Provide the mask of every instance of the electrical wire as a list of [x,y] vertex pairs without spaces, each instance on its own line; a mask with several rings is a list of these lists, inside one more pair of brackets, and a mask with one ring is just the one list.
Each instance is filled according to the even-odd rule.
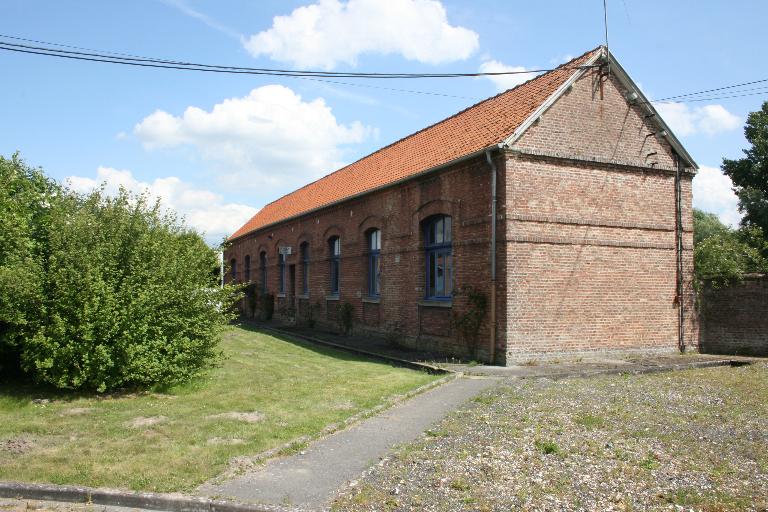
[[517,71],[462,73],[374,73],[340,72],[243,67],[207,64],[133,56],[120,56],[112,55],[102,52],[85,52],[59,49],[42,46],[36,46],[0,41],[0,49],[10,51],[79,60],[146,67],[221,73],[262,75],[275,76],[310,77],[316,76],[330,78],[408,79],[419,78],[455,78],[512,75],[549,72],[558,69],[583,69],[597,66],[576,66],[572,68],[562,67],[558,68]]

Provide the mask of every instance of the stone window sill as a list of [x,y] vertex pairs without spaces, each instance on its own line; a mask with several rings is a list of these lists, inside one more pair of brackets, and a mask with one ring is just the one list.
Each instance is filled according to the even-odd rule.
[[379,304],[381,300],[380,297],[373,297],[367,296],[369,297],[363,297],[362,300],[363,303]]
[[340,299],[341,298],[337,295],[330,295],[332,296],[327,296],[325,297],[326,301],[339,301]]
[[309,299],[309,294],[298,294],[296,297],[299,299]]
[[420,306],[424,307],[445,308],[449,309],[452,308],[452,300],[421,300],[416,303]]
[[284,293],[280,293],[276,294],[276,297],[279,298],[285,298],[286,296],[286,294]]

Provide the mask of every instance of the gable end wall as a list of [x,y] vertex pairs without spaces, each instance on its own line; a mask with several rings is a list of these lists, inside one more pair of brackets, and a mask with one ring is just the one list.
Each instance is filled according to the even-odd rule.
[[[507,317],[507,361],[512,362],[609,351],[670,352],[678,349],[676,285],[675,219],[675,159],[667,140],[645,136],[658,129],[639,107],[629,105],[617,80],[605,80],[601,96],[597,71],[583,76],[520,138],[506,156],[506,186]],[[683,208],[686,323],[686,344],[695,348],[696,326],[692,319],[692,244],[691,173],[685,173],[681,182]]]

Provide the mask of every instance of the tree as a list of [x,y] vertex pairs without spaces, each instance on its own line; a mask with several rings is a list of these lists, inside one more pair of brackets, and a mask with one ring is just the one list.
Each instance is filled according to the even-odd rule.
[[37,308],[41,300],[42,291],[40,278],[42,271],[38,255],[41,251],[39,235],[44,228],[49,207],[59,189],[57,185],[45,177],[41,170],[32,168],[25,164],[17,154],[8,159],[0,156],[0,373],[17,372],[20,368],[21,341],[33,332]]
[[716,215],[698,210],[694,210],[694,254],[696,278],[698,282],[708,279],[717,287],[742,279],[747,272],[768,272],[768,260],[762,255],[768,247],[768,243],[759,227],[743,227],[737,231],[720,222]]
[[694,218],[694,243],[695,245],[712,236],[723,236],[729,232],[731,229],[720,221],[716,214],[702,211],[694,208],[693,212]]
[[[125,387],[142,387],[186,381],[216,360],[219,334],[231,318],[237,289],[218,286],[217,255],[198,235],[145,196],[121,191],[113,198],[99,190],[84,196],[60,187],[16,159],[0,161],[2,184],[14,183],[13,193],[0,192],[0,240],[12,242],[0,252],[0,328],[0,347],[5,347],[6,363],[14,363],[33,380],[62,388],[104,391]],[[5,214],[10,212],[17,224],[6,220]]]
[[723,159],[722,171],[730,177],[734,185],[734,189],[739,199],[739,209],[745,215],[742,222],[743,226],[757,226],[761,228],[763,233],[768,233],[768,102],[764,102],[760,110],[749,114],[744,130],[745,136],[751,147],[743,151],[746,157],[735,160]]

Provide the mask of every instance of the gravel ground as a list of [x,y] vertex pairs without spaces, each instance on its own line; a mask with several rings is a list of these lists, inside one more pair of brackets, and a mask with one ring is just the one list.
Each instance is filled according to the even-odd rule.
[[768,510],[768,362],[750,366],[709,368],[635,376],[624,375],[552,381],[548,379],[506,380],[502,386],[483,394],[433,428],[419,441],[402,447],[340,492],[333,504],[333,510],[453,510]]

